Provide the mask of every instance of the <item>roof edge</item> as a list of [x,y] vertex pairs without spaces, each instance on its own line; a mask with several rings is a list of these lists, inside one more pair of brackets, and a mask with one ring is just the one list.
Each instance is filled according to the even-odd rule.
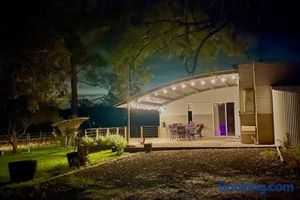
[[238,69],[228,69],[230,70],[225,70],[212,72],[208,73],[199,74],[191,76],[178,79],[174,81],[168,82],[159,86],[146,91],[144,91],[131,97],[129,100],[125,100],[121,101],[113,106],[113,107],[117,107],[127,103],[127,102],[145,95],[145,94],[155,92],[153,91],[159,90],[163,88],[167,87],[171,85],[176,84],[183,82],[190,81],[195,79],[204,78],[212,76],[217,76],[229,74],[236,73],[238,73]]

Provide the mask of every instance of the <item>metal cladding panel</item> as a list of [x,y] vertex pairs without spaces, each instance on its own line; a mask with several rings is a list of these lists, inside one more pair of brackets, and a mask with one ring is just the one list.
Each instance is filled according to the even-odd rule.
[[[288,81],[298,73],[299,75],[299,69],[295,66],[290,64],[276,63],[255,63],[255,72],[256,92],[257,114],[272,114],[272,101],[271,86],[275,84],[279,83],[283,81]],[[253,89],[253,73],[252,69],[253,65],[251,64],[242,64],[238,66],[239,79],[239,83],[240,93],[246,89]],[[240,104],[242,109],[243,104]]]
[[285,139],[285,133],[289,133],[289,137],[290,141],[293,146],[300,146],[300,87],[277,87],[272,89],[273,102],[274,124],[275,140],[275,144],[280,145]]

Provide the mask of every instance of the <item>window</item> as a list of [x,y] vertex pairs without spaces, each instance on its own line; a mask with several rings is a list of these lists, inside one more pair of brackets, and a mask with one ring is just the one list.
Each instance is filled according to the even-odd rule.
[[187,104],[188,106],[188,123],[191,123],[193,121],[192,117],[193,119],[192,108],[192,104]]
[[244,113],[254,113],[254,93],[252,89],[247,89],[249,90],[243,90],[243,109]]

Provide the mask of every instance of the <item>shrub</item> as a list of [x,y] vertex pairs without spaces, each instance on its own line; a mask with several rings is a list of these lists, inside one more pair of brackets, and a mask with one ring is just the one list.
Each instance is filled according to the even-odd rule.
[[94,145],[95,142],[93,138],[89,137],[85,137],[81,138],[81,143],[84,145]]
[[299,161],[300,159],[300,145],[296,147],[295,150],[296,157]]
[[101,136],[96,142],[100,145],[112,147],[115,147],[116,149],[117,154],[119,154],[119,155],[123,153],[124,149],[125,148],[127,144],[126,139],[119,135],[107,135],[105,136]]
[[113,141],[111,136],[110,135],[106,135],[104,136],[100,136],[98,140],[95,142],[99,145],[100,145],[112,147],[113,145]]
[[123,153],[125,146],[126,148],[127,143],[125,139],[126,138],[122,138],[124,137],[117,135],[115,135],[113,136],[114,140],[114,145],[116,148],[117,154],[119,155]]

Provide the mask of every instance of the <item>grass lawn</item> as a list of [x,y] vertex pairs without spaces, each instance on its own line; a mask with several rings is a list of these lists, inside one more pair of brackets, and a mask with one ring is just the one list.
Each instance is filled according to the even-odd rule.
[[[13,161],[22,160],[33,159],[38,161],[36,175],[34,181],[30,181],[29,185],[30,184],[36,182],[58,175],[72,170],[68,165],[66,154],[73,151],[75,148],[66,148],[54,146],[50,146],[46,147],[40,147],[32,148],[30,153],[23,153],[20,151],[14,155],[10,152],[6,152],[4,156],[0,157],[0,184],[3,184],[9,182],[9,178],[8,163]],[[117,158],[117,156],[109,150],[103,151],[89,154],[89,165],[97,164]]]

